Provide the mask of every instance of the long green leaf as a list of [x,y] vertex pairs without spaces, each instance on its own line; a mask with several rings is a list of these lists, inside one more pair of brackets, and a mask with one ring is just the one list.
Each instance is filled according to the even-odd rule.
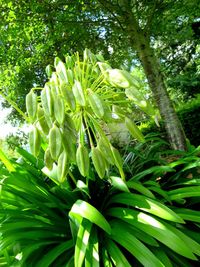
[[99,267],[100,265],[99,247],[99,244],[97,234],[97,229],[93,228],[90,237],[89,243],[86,251],[85,260],[85,267]]
[[[188,236],[189,235],[184,234],[184,228],[183,231],[179,230],[171,225],[165,222],[162,223],[167,227],[167,228],[175,233],[185,244],[189,247],[192,252],[199,256],[200,256],[200,243],[198,243],[193,239]],[[195,258],[192,259],[196,260],[196,256]],[[183,256],[185,256],[184,254]]]
[[107,250],[104,248],[102,248],[102,254],[101,252],[103,264],[104,267],[113,267],[113,263],[108,254]]
[[180,199],[191,197],[200,197],[200,186],[190,186],[182,188],[181,188],[169,191],[168,194],[171,200],[175,200]]
[[125,181],[122,180],[122,178],[114,176],[111,176],[110,178],[112,182],[113,187],[121,191],[128,192],[129,192],[129,190],[127,184],[126,185]]
[[131,193],[119,193],[111,198],[110,203],[119,203],[135,207],[135,208],[140,209],[147,212],[155,215],[161,218],[171,221],[180,223],[184,223],[183,219],[170,209],[166,206],[152,199],[148,198],[145,196],[143,196]]
[[200,212],[198,211],[190,210],[192,209],[176,208],[178,209],[174,209],[174,210],[182,219],[195,222],[199,222],[200,224]]
[[163,173],[168,172],[174,172],[176,171],[172,168],[168,166],[154,166],[150,168],[148,168],[148,169],[141,172],[137,174],[130,179],[133,180],[137,181],[146,176],[146,175],[153,174],[159,176],[161,176]]
[[176,267],[182,266],[180,267],[192,267],[192,266],[189,261],[181,256],[174,253],[172,252],[174,251],[167,251],[167,253],[173,261],[174,264],[172,265]]
[[158,258],[162,261],[160,262],[163,262],[164,266],[167,267],[173,267],[171,260],[169,258],[165,252],[164,249],[160,248],[153,248],[151,249],[152,251],[156,256]]
[[65,267],[74,267],[74,257],[72,256],[67,263]]
[[72,249],[73,247],[73,241],[71,240],[64,242],[55,247],[49,251],[48,252],[48,253],[44,255],[40,261],[38,262],[37,267],[49,267],[56,259],[58,257],[63,253],[68,250]]
[[154,192],[155,192],[161,196],[167,201],[171,204],[171,201],[167,193],[165,193],[167,192],[163,190],[158,186],[150,186],[148,189]]
[[155,197],[149,189],[148,189],[139,182],[132,181],[128,181],[127,184],[128,188],[129,188],[133,189],[146,196],[151,198],[155,199]]
[[134,236],[138,239],[145,244],[149,246],[150,245],[152,247],[159,247],[160,245],[156,240],[156,239],[142,230],[136,227],[132,224],[131,223],[131,228],[134,232]]
[[177,234],[176,228],[171,226],[167,223],[164,224],[164,223],[160,221],[155,218],[144,213],[128,209],[122,208],[111,208],[108,212],[110,216],[113,216],[123,220],[124,221],[130,224],[131,224],[144,232],[149,235],[150,235],[179,254],[188,258],[191,259],[195,260],[196,258],[193,253],[194,251],[184,242],[183,241],[179,234]]
[[0,148],[0,162],[1,160],[9,172],[14,172],[15,171],[15,167],[13,165],[7,157]]
[[130,263],[128,261],[117,245],[111,240],[106,240],[106,243],[105,244],[108,252],[110,256],[115,264],[115,266],[120,267],[125,267],[123,266],[130,267],[131,267]]
[[91,222],[95,224],[101,228],[107,233],[109,234],[111,233],[111,229],[109,224],[102,214],[94,207],[88,203],[84,201],[80,200],[77,200],[75,204],[72,207],[69,213],[70,216],[76,217],[77,215],[87,219]]
[[141,242],[132,234],[130,233],[128,225],[125,223],[117,221],[112,221],[111,224],[112,229],[111,238],[122,246],[132,254],[139,261],[145,266],[164,267],[164,266],[158,258]]
[[40,169],[41,169],[45,166],[44,165],[43,161],[37,158],[36,158],[31,154],[24,149],[20,147],[16,147],[16,151],[25,159],[29,162],[31,163],[35,166],[36,166]]
[[86,219],[83,218],[83,219],[79,227],[75,248],[74,260],[75,266],[76,267],[81,267],[83,263],[85,256],[86,251],[89,241],[91,231],[92,227],[92,223]]
[[34,241],[33,243],[29,242],[29,245],[24,248],[23,248],[22,252],[23,254],[21,262],[20,260],[21,266],[25,266],[26,261],[29,256],[33,253],[36,253],[34,252],[39,250],[38,249],[51,245],[56,245],[56,241],[48,241],[36,242]]

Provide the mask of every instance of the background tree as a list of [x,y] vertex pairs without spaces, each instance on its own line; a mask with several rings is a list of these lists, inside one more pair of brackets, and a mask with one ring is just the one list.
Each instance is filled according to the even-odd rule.
[[[139,58],[143,66],[150,85],[161,114],[165,122],[167,131],[174,148],[185,149],[185,140],[183,131],[175,113],[166,91],[166,86],[163,80],[163,73],[159,64],[158,55],[164,61],[166,55],[161,50],[155,48],[155,41],[162,42],[163,46],[168,43],[170,39],[174,39],[177,29],[178,28],[173,26],[183,21],[187,17],[186,29],[191,29],[193,19],[198,16],[197,1],[188,2],[184,0],[174,1],[100,1],[62,1],[58,0],[53,2],[49,1],[35,1],[30,2],[22,1],[2,1],[1,6],[1,12],[3,19],[1,23],[1,41],[0,52],[2,56],[1,73],[3,74],[1,80],[1,89],[12,97],[20,105],[24,96],[31,87],[37,84],[44,84],[46,77],[43,71],[46,65],[51,64],[54,56],[82,50],[85,47],[90,47],[94,52],[101,51],[107,59],[111,61],[113,66],[120,66],[123,62],[125,67],[133,66],[137,59]],[[181,43],[185,40],[180,39],[181,33],[177,38]]]

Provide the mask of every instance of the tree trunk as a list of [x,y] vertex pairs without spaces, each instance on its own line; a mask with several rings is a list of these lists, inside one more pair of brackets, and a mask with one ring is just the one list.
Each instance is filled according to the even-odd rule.
[[169,97],[166,86],[164,82],[164,78],[161,70],[159,62],[153,50],[150,45],[150,39],[146,33],[141,29],[138,23],[135,19],[130,9],[125,11],[124,15],[125,15],[124,21],[126,24],[126,30],[130,40],[133,47],[137,52],[147,78],[151,89],[159,110],[161,116],[164,122],[165,128],[172,148],[178,150],[186,150],[186,139],[184,131],[180,121],[176,113],[173,105]]
[[186,150],[186,138],[180,121],[176,113],[172,102],[169,97],[166,86],[164,82],[163,75],[158,61],[155,55],[153,50],[147,42],[147,44],[141,43],[137,48],[138,55],[143,67],[151,89],[153,93],[156,102],[161,116],[164,122],[165,128],[168,135],[169,141],[173,149],[180,150]]

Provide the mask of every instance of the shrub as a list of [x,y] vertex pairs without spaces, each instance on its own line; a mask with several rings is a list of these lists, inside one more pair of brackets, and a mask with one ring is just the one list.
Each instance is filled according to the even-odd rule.
[[[184,129],[186,136],[190,141],[192,145],[197,146],[200,144],[200,130],[199,132],[200,124],[200,99],[198,96],[198,98],[184,104],[178,108],[177,113],[180,119]],[[166,139],[166,135],[163,123],[161,121],[160,123],[160,127],[157,127],[157,126],[154,121],[153,121],[142,124],[141,124],[140,128],[142,131],[144,135],[145,135],[152,132],[159,133],[162,138]]]
[[[142,184],[136,176],[125,183],[118,177],[110,177],[108,181],[99,179],[97,175],[95,181],[89,181],[88,186],[82,180],[77,180],[76,189],[54,185],[51,180],[47,181],[36,165],[28,163],[29,169],[24,163],[27,159],[20,164],[14,163],[15,171],[9,173],[3,168],[5,178],[2,183],[1,200],[1,220],[0,229],[2,236],[0,243],[1,251],[7,250],[12,265],[27,266],[72,266],[142,266],[181,266],[191,266],[193,260],[198,259],[200,252],[199,238],[195,236],[195,224],[199,224],[200,212],[178,207],[176,210],[172,203],[192,196],[199,199],[200,195],[199,185],[195,184],[195,190],[191,191],[190,185],[187,190],[180,188],[169,192],[165,191],[154,181],[150,180]],[[25,152],[30,159],[32,157]]]
[[[147,108],[141,95],[137,93],[137,88],[129,87],[134,85],[131,75],[123,71],[113,69],[105,63],[97,64],[96,57],[86,49],[82,62],[78,55],[66,58],[66,64],[56,57],[55,64],[56,72],[47,71],[51,77],[38,95],[32,90],[27,96],[26,100],[28,116],[33,125],[33,129],[30,134],[30,147],[34,156],[20,148],[16,149],[23,158],[16,161],[10,160],[1,152],[0,157],[5,166],[0,169],[2,178],[1,182],[0,229],[0,260],[10,266],[64,267],[115,266],[150,266],[154,267],[191,266],[200,259],[200,239],[194,235],[199,224],[200,212],[191,209],[199,202],[200,194],[199,183],[194,181],[192,185],[184,184],[184,180],[180,182],[181,176],[199,166],[198,149],[190,148],[190,154],[181,154],[182,158],[171,164],[166,156],[176,152],[163,150],[168,144],[155,137],[146,139],[127,115],[129,101],[127,97],[136,98],[137,104]],[[124,162],[121,153],[111,144],[102,128],[102,124],[112,120],[111,112],[123,119],[127,128],[140,142],[136,147],[126,149],[129,153]],[[185,198],[189,199],[189,207],[185,206]],[[176,185],[173,189],[169,181]],[[176,167],[181,167],[178,173]]]

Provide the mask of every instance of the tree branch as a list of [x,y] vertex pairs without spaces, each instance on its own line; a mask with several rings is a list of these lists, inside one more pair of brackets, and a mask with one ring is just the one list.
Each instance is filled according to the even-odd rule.
[[148,17],[147,16],[147,20],[144,30],[145,32],[149,32],[150,27],[152,23],[154,15],[155,15],[155,12],[160,3],[160,0],[155,0],[154,4],[150,13]]
[[[117,22],[122,30],[125,31],[125,29],[122,24],[118,17],[113,10],[113,6],[117,6],[112,4],[111,5],[110,1],[99,0],[99,2],[105,9],[106,7],[106,10],[110,13]],[[119,8],[121,7],[119,6],[118,6]]]

